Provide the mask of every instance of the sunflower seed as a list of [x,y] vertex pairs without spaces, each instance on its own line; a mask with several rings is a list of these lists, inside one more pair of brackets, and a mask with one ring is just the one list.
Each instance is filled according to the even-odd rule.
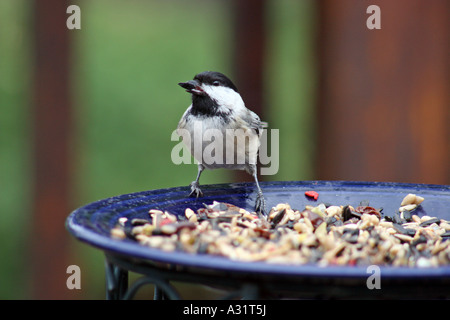
[[431,218],[429,219],[428,219],[424,221],[419,224],[420,227],[425,227],[430,225],[434,223],[440,223],[440,219],[436,218]]

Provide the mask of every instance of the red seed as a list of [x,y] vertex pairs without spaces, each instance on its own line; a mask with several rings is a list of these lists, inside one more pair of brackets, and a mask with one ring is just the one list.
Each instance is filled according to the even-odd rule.
[[314,199],[315,200],[317,200],[319,195],[317,192],[313,191],[306,191],[305,194],[307,196]]
[[381,218],[381,213],[376,209],[372,207],[366,206],[359,206],[355,208],[355,211],[358,213],[365,214],[363,213],[375,215],[379,218]]
[[174,222],[170,220],[171,219],[166,218],[162,220],[159,225],[160,227],[166,224],[169,224]]

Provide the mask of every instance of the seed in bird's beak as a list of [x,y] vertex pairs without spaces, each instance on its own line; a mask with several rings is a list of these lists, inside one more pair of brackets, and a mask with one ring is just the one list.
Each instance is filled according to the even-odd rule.
[[191,81],[177,83],[179,85],[185,89],[186,89],[187,92],[190,93],[197,95],[204,95],[206,94],[201,87],[200,87],[198,82],[194,80],[189,80]]

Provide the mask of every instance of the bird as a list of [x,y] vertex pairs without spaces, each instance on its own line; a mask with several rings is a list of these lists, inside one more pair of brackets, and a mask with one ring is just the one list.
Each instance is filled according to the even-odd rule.
[[[257,192],[255,203],[255,211],[259,214],[265,215],[266,202],[257,177],[257,156],[263,131],[267,124],[261,121],[258,115],[246,107],[244,102],[235,85],[229,78],[222,73],[215,71],[205,71],[195,75],[193,80],[177,83],[191,95],[192,102],[182,116],[178,124],[176,131],[197,161],[198,165],[197,177],[190,185],[191,191],[189,196],[202,197],[203,193],[200,188],[200,176],[205,169],[213,169],[222,168],[234,170],[244,170],[252,176],[256,184]],[[207,132],[212,133],[216,144],[210,158],[205,157],[206,152],[210,147],[212,139],[205,138]]]

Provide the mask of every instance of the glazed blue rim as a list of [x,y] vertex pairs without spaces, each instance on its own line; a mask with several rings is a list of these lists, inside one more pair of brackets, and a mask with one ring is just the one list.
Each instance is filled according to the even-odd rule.
[[[132,240],[115,240],[108,235],[119,217],[126,216],[130,218],[148,216],[148,210],[154,208],[168,211],[177,214],[182,214],[186,207],[196,209],[215,200],[229,202],[251,210],[256,196],[254,184],[249,183],[202,185],[205,197],[197,199],[187,197],[189,189],[185,187],[179,187],[138,192],[115,196],[88,204],[73,211],[66,220],[66,228],[77,239],[111,254],[115,254],[144,262],[163,263],[182,266],[186,269],[199,270],[245,274],[255,274],[285,277],[354,278],[368,278],[367,266],[333,266],[321,267],[315,264],[294,265],[259,262],[248,262],[232,260],[225,257],[202,254],[192,254],[181,252],[167,252],[143,246]],[[408,193],[415,193],[426,197],[419,215],[424,214],[450,220],[450,186],[444,185],[398,183],[382,182],[332,181],[277,181],[260,183],[270,208],[280,202],[290,203],[292,207],[296,208],[289,199],[297,199],[300,205],[325,202],[329,199],[331,204],[348,204],[357,205],[356,201],[373,200],[372,206],[382,205],[384,214],[390,203],[381,203],[390,198],[392,208],[398,208],[402,198]],[[380,273],[383,278],[450,278],[450,265],[429,268],[380,266]],[[319,200],[315,202],[304,196],[304,191],[313,190],[319,192]],[[342,203],[332,203],[338,198]],[[287,200],[283,202],[280,196]]]

